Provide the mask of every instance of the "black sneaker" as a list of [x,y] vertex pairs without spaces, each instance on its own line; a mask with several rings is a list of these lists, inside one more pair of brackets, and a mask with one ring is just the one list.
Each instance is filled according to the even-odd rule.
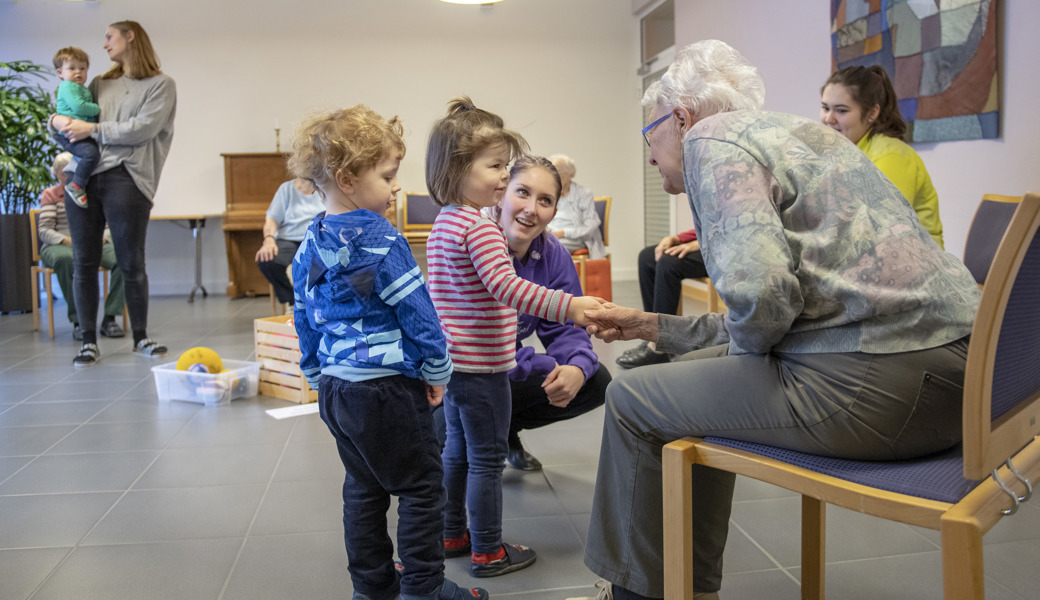
[[87,367],[95,365],[96,363],[100,361],[100,352],[96,344],[92,343],[87,343],[82,345],[77,356],[74,358],[73,363],[75,367]]
[[643,346],[631,354],[623,354],[616,359],[616,363],[623,368],[633,368],[648,365],[666,363],[671,361],[672,355],[667,353],[657,352],[649,348],[649,346]]
[[624,351],[620,356],[623,357],[628,357],[637,355],[641,354],[646,351],[648,346],[649,342],[643,340],[639,345]]
[[159,344],[150,338],[144,338],[138,341],[133,350],[135,352],[151,358],[158,358],[163,356],[168,352],[167,347]]
[[538,459],[526,451],[521,444],[510,444],[507,456],[507,463],[515,469],[527,471],[537,471],[542,469],[542,465]]
[[476,577],[494,577],[523,569],[533,564],[536,560],[536,554],[534,550],[526,546],[510,544],[502,544],[506,555],[500,559],[489,562],[471,562],[471,576]]

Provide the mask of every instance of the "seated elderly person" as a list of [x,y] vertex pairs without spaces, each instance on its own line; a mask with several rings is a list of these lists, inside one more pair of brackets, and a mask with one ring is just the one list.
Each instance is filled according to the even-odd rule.
[[262,273],[273,286],[278,302],[283,304],[294,302],[293,288],[286,270],[291,263],[310,223],[316,215],[326,209],[320,194],[304,179],[296,179],[280,185],[267,212],[263,229],[264,240],[255,258]]
[[[961,261],[936,245],[898,189],[843,135],[819,123],[792,115],[760,111],[765,89],[753,66],[728,45],[711,39],[683,48],[664,76],[647,90],[642,103],[652,110],[644,132],[650,147],[649,162],[661,171],[666,192],[688,194],[706,268],[729,312],[679,318],[612,306],[586,312],[590,332],[607,341],[639,339],[656,342],[660,350],[684,355],[675,361],[622,372],[608,387],[602,448],[585,557],[587,566],[610,583],[600,588],[616,600],[663,597],[661,452],[664,444],[688,436],[719,436],[834,457],[869,460],[906,460],[946,449],[961,441],[960,408],[968,339],[981,294]],[[735,475],[697,466],[693,474],[694,597],[718,598]]]
[[589,189],[573,181],[576,171],[576,166],[570,157],[559,154],[548,157],[559,173],[562,184],[562,190],[556,215],[548,226],[548,230],[571,252],[584,249],[588,250],[590,259],[601,259],[606,257],[606,251],[600,231],[601,221],[595,207],[593,194]]
[[[59,183],[44,190],[40,200],[41,208],[37,221],[38,236],[40,244],[40,258],[45,267],[53,268],[66,303],[69,322],[73,324],[73,339],[83,341],[83,335],[76,308],[73,281],[74,270],[72,240],[67,217],[64,190],[68,173],[64,170],[74,155],[64,151],[56,157],[51,170]],[[104,314],[99,330],[101,335],[112,338],[125,337],[125,332],[115,318],[123,313],[125,302],[125,279],[118,265],[110,231],[106,226],[103,236],[100,266],[110,272],[109,289],[104,305]],[[73,210],[81,210],[74,206]]]

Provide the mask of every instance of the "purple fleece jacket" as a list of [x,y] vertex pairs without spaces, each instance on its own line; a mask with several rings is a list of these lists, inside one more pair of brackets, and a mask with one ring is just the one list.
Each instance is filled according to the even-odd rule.
[[[587,381],[599,367],[598,357],[593,350],[591,340],[585,331],[568,320],[565,325],[521,313],[518,315],[516,367],[508,373],[511,380],[521,381],[537,374],[546,376],[557,364],[577,366],[582,370]],[[582,296],[579,279],[569,252],[553,236],[540,236],[531,243],[526,264],[514,257],[514,264],[517,275],[524,279],[551,289],[559,289],[577,296]],[[546,350],[545,354],[536,353],[534,348],[522,346],[522,341],[535,333]]]

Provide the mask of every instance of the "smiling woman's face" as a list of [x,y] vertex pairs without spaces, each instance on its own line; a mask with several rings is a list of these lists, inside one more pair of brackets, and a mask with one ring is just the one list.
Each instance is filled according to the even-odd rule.
[[511,249],[516,256],[524,258],[532,241],[544,232],[548,224],[556,214],[557,199],[557,186],[555,178],[547,169],[539,166],[532,166],[515,175],[510,181],[500,205],[502,210],[499,220]]

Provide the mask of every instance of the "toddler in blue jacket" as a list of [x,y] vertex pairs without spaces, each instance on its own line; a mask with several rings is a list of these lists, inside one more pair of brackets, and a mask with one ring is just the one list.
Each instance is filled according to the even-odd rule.
[[[384,119],[363,104],[310,118],[298,129],[289,166],[294,176],[310,181],[323,197],[326,210],[313,219],[293,262],[294,318],[302,355],[300,365],[311,386],[318,390],[320,415],[334,436],[346,471],[343,489],[345,543],[355,600],[418,600],[487,600],[487,592],[481,588],[463,589],[444,577],[442,466],[431,417],[431,407],[440,404],[453,367],[433,304],[406,239],[382,216],[400,189],[396,175],[405,150],[399,118]],[[398,545],[399,567],[393,561],[394,546],[387,532],[386,514],[392,495],[399,497]]]

